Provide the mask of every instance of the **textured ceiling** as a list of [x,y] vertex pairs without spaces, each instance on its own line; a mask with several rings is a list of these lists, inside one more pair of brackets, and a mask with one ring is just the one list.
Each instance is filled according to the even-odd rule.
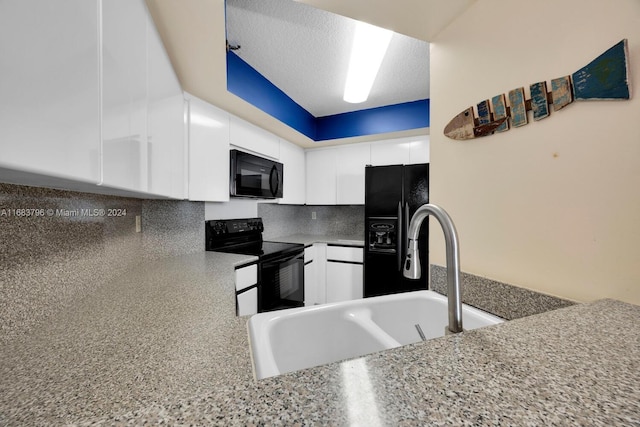
[[290,0],[226,0],[227,37],[230,44],[242,46],[235,53],[257,70],[315,117],[429,98],[429,46],[427,42],[396,33],[392,39],[368,100],[359,104],[346,103],[342,98],[351,45],[356,22],[355,20]]
[[[314,147],[367,141],[424,134],[426,130],[422,129],[361,137],[347,138],[318,143],[227,91],[226,84],[225,25],[225,0],[145,0],[147,4],[184,90],[227,111],[302,147]],[[364,21],[425,41],[435,41],[438,33],[477,0],[300,0],[298,2],[347,17]]]

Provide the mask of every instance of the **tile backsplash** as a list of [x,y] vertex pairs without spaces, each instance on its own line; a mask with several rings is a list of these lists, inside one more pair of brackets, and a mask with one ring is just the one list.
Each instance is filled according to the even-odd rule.
[[[264,238],[269,239],[274,237],[301,234],[332,236],[342,236],[360,239],[364,239],[364,205],[319,206],[283,205],[268,203],[258,203],[258,216],[262,217],[265,225]],[[315,212],[315,219],[312,218]]]
[[[204,204],[182,201],[146,200],[5,184],[0,184],[0,327],[2,337],[0,341],[9,340],[26,333],[39,323],[100,287],[104,282],[122,273],[140,260],[196,252],[204,250]],[[141,216],[142,233],[136,233],[136,216]]]

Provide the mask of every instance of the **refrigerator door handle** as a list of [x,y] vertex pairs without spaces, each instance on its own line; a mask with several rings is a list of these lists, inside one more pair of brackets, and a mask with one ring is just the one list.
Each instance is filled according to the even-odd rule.
[[398,271],[401,272],[403,263],[403,255],[405,248],[404,246],[403,231],[404,228],[403,225],[402,204],[400,200],[398,203],[398,210],[397,214],[398,222],[398,226],[396,232],[396,239],[397,241],[396,246],[396,250],[398,267]]
[[408,249],[408,233],[410,222],[409,211],[410,211],[408,203],[405,203],[404,214],[405,216],[404,220],[403,241],[403,251],[406,256],[406,252]]

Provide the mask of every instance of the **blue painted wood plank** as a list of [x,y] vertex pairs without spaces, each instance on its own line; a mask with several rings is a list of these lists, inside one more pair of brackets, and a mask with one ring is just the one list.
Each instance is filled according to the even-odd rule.
[[513,127],[519,127],[528,124],[528,120],[527,116],[525,103],[524,88],[522,87],[509,91],[510,115],[511,119],[511,123]]
[[555,112],[565,107],[573,102],[573,93],[571,87],[571,83],[570,76],[566,76],[558,78],[551,80],[552,93],[553,105]]
[[477,104],[478,117],[479,123],[480,125],[485,124],[491,123],[490,106],[489,100],[484,100]]
[[550,112],[549,107],[547,100],[547,89],[546,82],[542,81],[530,85],[531,101],[531,106],[533,114],[533,118],[535,121],[543,119],[549,116]]
[[[493,96],[491,100],[494,117],[494,121],[502,118],[507,117],[506,103],[504,94]],[[496,128],[495,132],[503,132],[509,130],[509,122],[507,119],[503,124]]]
[[601,100],[630,99],[630,94],[628,80],[628,51],[627,40],[624,39],[606,51],[584,67],[577,71],[572,75],[573,85],[573,91],[575,100]]

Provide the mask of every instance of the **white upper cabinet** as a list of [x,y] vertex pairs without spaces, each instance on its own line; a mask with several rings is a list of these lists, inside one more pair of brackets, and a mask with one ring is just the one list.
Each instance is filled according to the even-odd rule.
[[305,184],[306,180],[305,173],[305,154],[304,149],[285,140],[280,139],[280,157],[279,161],[283,164],[283,196],[279,201],[280,204],[305,204]]
[[99,79],[98,2],[94,0],[69,0],[63,1],[37,0],[2,0],[0,7],[0,167],[97,184],[100,179],[100,161],[99,108],[100,84]]
[[127,0],[102,0],[102,132],[103,138],[102,147],[103,185],[143,192],[148,191],[148,185],[147,94],[147,11],[144,2]]
[[281,157],[279,152],[280,148],[279,138],[273,134],[265,130],[243,120],[231,114],[230,119],[230,144],[245,150],[256,154],[274,159]]
[[410,144],[410,164],[430,163],[430,135],[425,135],[418,138],[413,138]]
[[183,93],[161,39],[149,14],[147,14],[148,66],[148,100],[147,107],[148,113],[147,134],[148,138],[147,153],[149,172],[148,191],[154,194],[167,196],[175,198],[186,198],[186,167],[185,110],[185,103]]
[[11,171],[20,171],[13,182],[34,185],[61,185],[66,188],[92,191],[95,185],[102,185],[101,193],[123,194],[120,190],[177,198],[186,196],[184,105],[181,88],[143,0],[6,0],[0,2],[0,164],[4,176],[11,176]]
[[429,162],[429,135],[424,135],[415,137],[403,138],[367,143],[362,143],[326,148],[306,150],[306,196],[307,204],[318,205],[364,204],[365,182],[365,166],[369,164],[375,166],[398,164],[416,164]]
[[229,175],[230,171],[229,142],[229,114],[198,98],[185,93],[188,105],[189,163],[189,173],[188,177],[189,187],[189,200],[198,201],[229,201]]
[[336,189],[337,177],[336,161],[337,149],[317,149],[306,151],[306,204],[311,205],[335,205],[337,201],[337,193]]
[[185,198],[185,179],[184,102],[181,88],[144,1],[118,0],[103,0],[102,47],[103,66],[102,70],[103,90],[102,104],[103,142],[102,149],[103,185],[168,197]]
[[399,164],[408,164],[429,163],[429,135],[422,135],[420,136],[394,139],[376,142],[371,143],[371,164],[375,166]]
[[359,204],[364,204],[364,173],[365,167],[370,161],[370,147],[368,143],[308,150],[306,154],[306,196],[307,204],[316,205]]
[[364,204],[365,188],[365,166],[371,162],[370,144],[355,144],[337,148],[336,181],[337,179],[337,204]]

